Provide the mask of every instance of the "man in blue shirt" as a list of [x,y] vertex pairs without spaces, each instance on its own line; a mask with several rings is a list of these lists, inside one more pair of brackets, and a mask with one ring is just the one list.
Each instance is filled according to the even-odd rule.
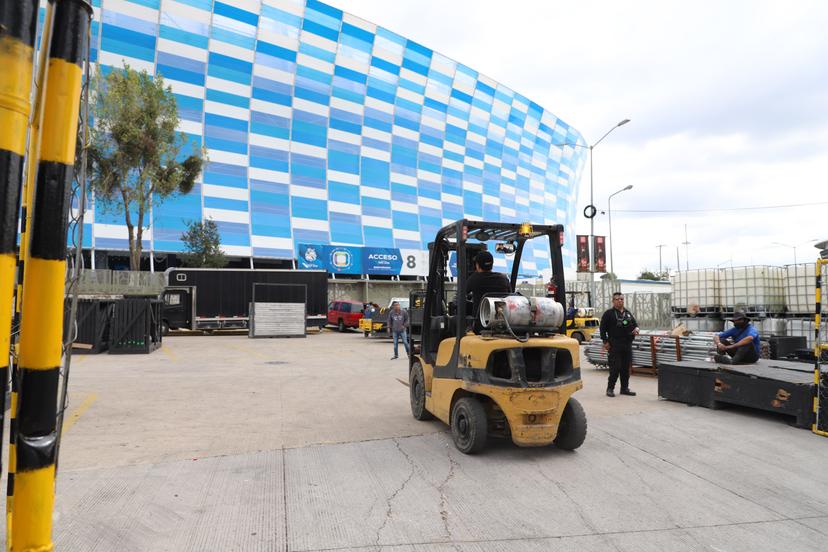
[[728,330],[714,336],[714,342],[719,352],[715,358],[716,362],[724,364],[749,364],[757,362],[760,356],[760,339],[757,331],[743,311],[736,310],[731,320],[734,326]]

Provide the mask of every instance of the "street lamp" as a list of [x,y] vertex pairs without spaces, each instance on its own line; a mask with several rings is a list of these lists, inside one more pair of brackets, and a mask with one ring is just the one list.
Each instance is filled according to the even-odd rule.
[[662,249],[668,245],[666,244],[659,244],[655,246],[657,247],[659,251],[659,277],[663,273],[662,268]]
[[594,206],[593,162],[593,151],[595,147],[617,128],[630,122],[630,119],[624,119],[611,128],[597,141],[591,145],[575,143],[551,144],[555,146],[569,146],[587,148],[589,149],[590,177],[590,203],[585,212],[590,212],[590,233],[589,237],[590,261],[590,292],[592,297],[595,298],[595,292],[594,273],[595,269],[594,258],[594,217],[597,212]]
[[633,185],[628,185],[622,189],[615,192],[609,196],[608,201],[609,232],[610,252],[610,272],[614,274],[613,249],[612,227],[611,212],[611,200],[614,196],[626,191],[633,189]]
[[773,245],[779,245],[777,246],[792,248],[793,252],[794,264],[797,264],[797,260],[796,253],[797,247],[798,246],[779,242],[772,242]]

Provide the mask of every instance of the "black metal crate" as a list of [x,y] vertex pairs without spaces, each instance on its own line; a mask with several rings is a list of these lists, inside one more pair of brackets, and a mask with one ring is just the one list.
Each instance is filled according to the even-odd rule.
[[162,343],[161,314],[162,304],[161,300],[150,298],[125,298],[114,303],[112,313],[110,329],[110,354],[148,354],[160,347]]

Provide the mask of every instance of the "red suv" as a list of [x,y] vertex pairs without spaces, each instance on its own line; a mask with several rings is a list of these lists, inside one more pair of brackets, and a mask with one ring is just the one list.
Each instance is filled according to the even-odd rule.
[[327,320],[328,324],[337,326],[340,333],[347,328],[358,328],[360,319],[363,317],[363,303],[352,301],[333,301],[328,306],[328,311]]

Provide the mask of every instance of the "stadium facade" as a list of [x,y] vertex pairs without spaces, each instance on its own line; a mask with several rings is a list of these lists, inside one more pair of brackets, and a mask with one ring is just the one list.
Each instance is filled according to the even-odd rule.
[[[219,226],[225,253],[239,258],[296,259],[300,246],[311,244],[315,249],[338,246],[396,249],[421,259],[438,227],[460,218],[574,224],[578,179],[584,156],[583,149],[564,145],[583,141],[577,131],[527,98],[468,67],[390,31],[314,0],[95,0],[91,58],[103,71],[124,65],[162,75],[177,97],[182,131],[190,137],[192,147],[206,147],[210,161],[193,192],[156,204],[143,247],[156,253],[181,251],[180,237],[188,221],[212,218]],[[101,253],[128,249],[122,216],[93,208],[86,215],[85,247]],[[531,255],[525,268],[547,269],[546,253],[538,253],[535,267]],[[572,265],[573,237],[568,234],[564,260]]]

